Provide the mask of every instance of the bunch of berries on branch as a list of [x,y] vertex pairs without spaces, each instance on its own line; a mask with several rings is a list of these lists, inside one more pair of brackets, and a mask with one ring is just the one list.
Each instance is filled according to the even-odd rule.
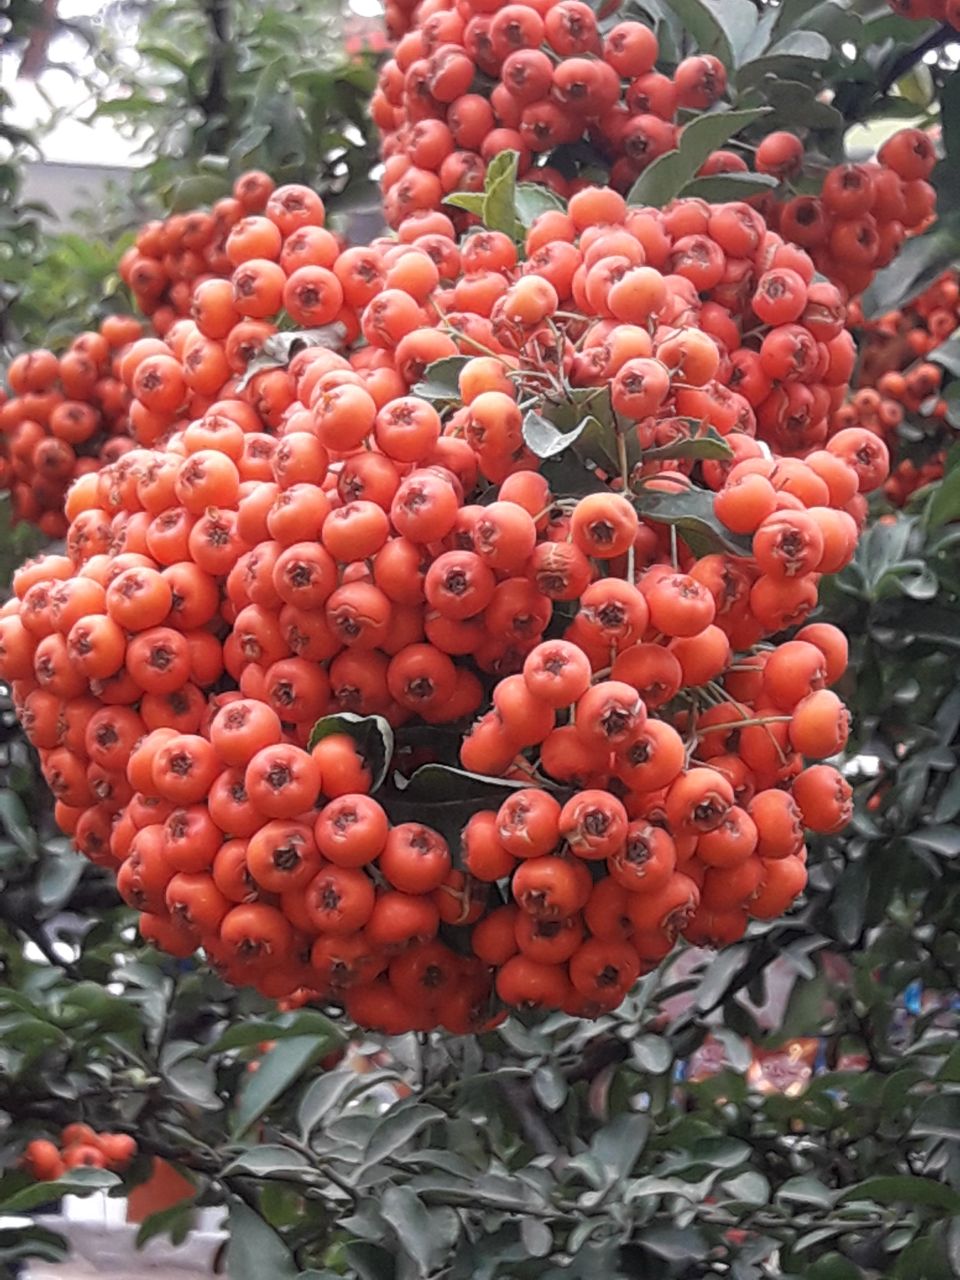
[[[414,211],[440,208],[451,193],[482,190],[488,164],[504,150],[517,150],[521,179],[542,183],[566,198],[588,183],[582,177],[567,178],[578,147],[619,192],[627,192],[650,165],[678,145],[684,113],[705,111],[729,97],[725,65],[712,54],[693,55],[665,71],[657,69],[661,54],[655,34],[640,21],[621,21],[603,34],[596,13],[581,0],[562,0],[552,5],[456,3],[451,0],[421,0],[380,74],[371,113],[382,134],[384,209],[393,227]],[[759,145],[714,151],[703,164],[700,176],[756,171],[778,182],[752,199],[774,229],[812,253],[817,270],[855,295],[868,285],[876,270],[891,262],[905,237],[927,226],[934,214],[934,192],[927,180],[935,162],[934,146],[923,131],[903,130],[881,148],[876,163],[835,165],[823,176],[819,194],[795,194],[795,181],[803,174],[805,159],[801,139],[783,131],[760,138]]]
[[131,445],[128,416],[131,396],[121,377],[121,354],[143,334],[143,325],[133,317],[115,315],[105,319],[98,330],[79,335],[60,357],[47,349],[29,350],[13,359],[5,375],[11,394],[0,393],[0,488],[9,490],[12,520],[32,523],[50,538],[61,538],[67,529],[63,511],[65,493],[75,479],[120,456]]
[[38,1181],[55,1181],[71,1170],[84,1167],[106,1169],[120,1173],[128,1167],[137,1154],[138,1147],[135,1139],[128,1134],[96,1131],[86,1124],[73,1122],[62,1130],[59,1144],[47,1139],[38,1138],[30,1141],[24,1149],[21,1164],[25,1172]]
[[883,491],[893,506],[903,506],[914,492],[943,478],[946,452],[955,437],[948,400],[944,397],[944,369],[936,360],[936,349],[949,340],[960,324],[960,284],[957,272],[950,269],[905,305],[866,321],[859,306],[852,306],[848,322],[857,329],[860,352],[858,377],[859,389],[848,403],[835,412],[832,422],[833,429],[859,425],[875,431],[884,439],[891,453],[892,469]]
[[[256,249],[236,263],[221,336],[202,304],[195,324],[203,340],[228,353],[274,341],[282,314],[321,331],[277,367],[227,372],[217,392],[187,377],[189,334],[132,344],[123,361],[139,445],[69,490],[66,551],[23,566],[0,618],[0,669],[56,799],[56,818],[86,856],[112,870],[146,937],[179,956],[201,949],[228,979],[280,999],[342,1005],[359,1024],[392,1032],[440,1025],[458,1033],[488,1025],[512,1005],[596,1015],[614,1006],[680,939],[720,946],[787,908],[806,884],[804,830],[837,831],[850,817],[850,787],[829,763],[847,740],[847,712],[831,688],[846,666],[846,641],[834,627],[808,622],[822,578],[852,558],[868,494],[886,480],[887,450],[875,433],[855,427],[830,434],[830,416],[843,403],[855,354],[839,293],[749,205],[689,201],[631,210],[614,190],[587,188],[533,222],[521,247],[496,230],[458,237],[444,213],[415,214],[391,237],[344,251],[323,236],[321,200],[300,187],[275,193],[284,211],[257,221]],[[310,239],[327,262],[284,268],[287,246]],[[277,231],[275,252],[261,255],[265,221]],[[731,260],[746,266],[734,285],[724,271]]]

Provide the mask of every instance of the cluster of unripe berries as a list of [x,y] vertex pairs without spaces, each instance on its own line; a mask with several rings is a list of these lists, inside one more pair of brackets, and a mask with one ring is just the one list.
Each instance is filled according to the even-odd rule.
[[10,395],[0,390],[0,489],[10,490],[12,520],[33,523],[50,538],[62,537],[66,529],[63,508],[65,493],[76,478],[101,466],[130,447],[128,411],[131,398],[119,372],[124,351],[143,334],[143,324],[131,316],[106,317],[98,330],[79,335],[61,356],[40,348],[15,357],[5,373]]
[[132,1136],[123,1133],[97,1132],[84,1123],[74,1123],[65,1127],[61,1134],[59,1144],[47,1139],[33,1139],[25,1147],[21,1160],[23,1170],[37,1181],[55,1181],[71,1170],[82,1167],[99,1168],[122,1173],[137,1155],[137,1143]]
[[[342,1003],[359,1024],[394,1031],[438,1025],[460,1032],[487,1025],[505,1005],[533,1005],[592,1015],[612,1007],[681,936],[720,945],[787,907],[806,882],[804,830],[836,831],[850,816],[850,787],[826,759],[843,749],[848,717],[831,686],[847,662],[842,634],[807,621],[821,577],[850,560],[869,492],[887,475],[883,441],[859,427],[829,433],[854,362],[840,295],[748,205],[677,201],[665,210],[628,209],[616,191],[587,188],[533,223],[522,250],[498,231],[458,237],[443,213],[417,214],[370,247],[344,250],[324,231],[320,198],[288,187],[274,209],[236,223],[233,278],[196,287],[193,320],[131,345],[122,362],[140,444],[68,492],[66,551],[23,566],[0,618],[0,669],[56,799],[56,820],[89,858],[115,871],[120,894],[140,911],[143,935],[179,956],[201,948],[226,977],[277,998]],[[383,716],[400,734],[394,767],[406,768],[405,727],[451,725],[465,769],[502,780],[503,803],[473,812],[455,839],[430,826],[429,803],[396,816],[397,788],[376,789],[375,764],[341,720],[315,741],[316,721],[339,711]],[[599,423],[598,453],[569,497],[525,439],[525,415],[567,413],[573,405]],[[300,326],[340,325],[322,344],[240,383],[245,360],[274,330],[282,308]],[[699,556],[657,513],[674,500],[699,501],[719,549]],[[223,381],[194,386],[189,351],[194,340]],[[456,360],[440,394],[417,388],[436,361]],[[324,260],[294,267],[285,256],[293,241]],[[417,746],[417,763],[444,754]]]

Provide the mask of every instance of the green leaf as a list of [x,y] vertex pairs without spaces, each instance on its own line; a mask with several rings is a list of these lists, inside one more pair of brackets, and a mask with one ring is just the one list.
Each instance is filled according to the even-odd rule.
[[953,824],[943,824],[916,828],[906,837],[908,842],[915,846],[928,849],[944,857],[951,858],[960,854],[960,826]]
[[279,1145],[265,1145],[252,1148],[238,1156],[223,1169],[224,1176],[243,1171],[259,1176],[277,1172],[299,1173],[308,1168],[309,1164],[305,1157],[298,1152]]
[[524,417],[522,427],[524,443],[540,458],[549,458],[561,453],[575,442],[591,423],[600,426],[596,419],[589,417],[584,418],[573,430],[563,433],[551,422],[531,408]]
[[297,1119],[302,1141],[307,1142],[312,1132],[323,1117],[333,1109],[345,1094],[355,1083],[352,1073],[344,1071],[335,1071],[320,1076],[309,1086],[300,1103]]
[[515,195],[515,205],[517,220],[527,230],[537,218],[546,212],[567,209],[564,201],[552,190],[544,184],[532,182],[517,183]]
[[324,1037],[301,1036],[281,1041],[260,1059],[258,1070],[247,1078],[239,1099],[231,1140],[239,1139],[249,1128],[304,1072],[337,1044]]
[[749,0],[665,0],[665,4],[680,20],[684,30],[692,35],[700,53],[715,53],[729,70],[739,65],[741,55],[749,44],[757,24],[757,10]]
[[363,1167],[367,1168],[382,1161],[402,1148],[427,1126],[446,1118],[444,1113],[437,1108],[426,1104],[415,1103],[390,1110],[379,1122],[371,1134],[363,1156]]
[[701,434],[695,434],[700,425],[690,420],[691,434],[677,439],[665,445],[644,449],[641,455],[643,462],[679,459],[696,460],[726,460],[733,457],[732,449],[721,434],[711,427]]
[[648,1116],[632,1113],[624,1113],[616,1117],[595,1135],[590,1145],[590,1153],[603,1167],[607,1174],[609,1185],[615,1184],[628,1176],[644,1148],[650,1133],[651,1125]]
[[538,1100],[547,1111],[554,1112],[559,1110],[563,1105],[568,1095],[569,1087],[565,1078],[557,1068],[546,1063],[537,1068],[532,1076],[531,1083],[533,1091]]
[[120,1179],[115,1173],[93,1168],[77,1168],[54,1181],[31,1183],[0,1203],[0,1212],[6,1215],[28,1210],[51,1203],[66,1195],[84,1196],[109,1189],[120,1184]]
[[309,737],[308,746],[309,751],[326,737],[345,734],[354,740],[371,773],[371,793],[377,790],[386,776],[394,750],[394,738],[393,729],[385,718],[376,715],[362,716],[347,711],[323,717],[316,722]]
[[187,1201],[182,1201],[153,1213],[144,1220],[137,1233],[136,1240],[136,1248],[141,1250],[149,1240],[157,1236],[168,1235],[174,1244],[180,1244],[192,1228],[194,1220],[195,1203],[192,1199]]
[[747,1170],[722,1182],[722,1189],[733,1201],[758,1207],[768,1203],[770,1195],[770,1187],[767,1179],[757,1171]]
[[955,262],[957,238],[956,217],[939,220],[930,231],[907,240],[891,264],[878,272],[870,286],[864,291],[861,301],[864,318],[869,321],[891,310],[903,307],[922,292],[945,270]]
[[247,365],[237,384],[238,391],[243,390],[257,373],[274,368],[287,366],[296,354],[305,349],[317,347],[333,350],[340,348],[346,336],[346,329],[339,321],[316,329],[279,332],[266,339],[259,352]]
[[523,1245],[529,1257],[540,1258],[546,1257],[550,1254],[553,1244],[553,1236],[550,1228],[546,1223],[531,1217],[523,1216],[520,1222],[520,1232]]
[[673,1062],[673,1051],[669,1042],[662,1037],[650,1033],[636,1037],[631,1043],[631,1056],[644,1071],[659,1075],[669,1070]]
[[682,130],[677,148],[660,156],[641,173],[628,194],[628,204],[661,207],[677,196],[695,177],[708,156],[742,129],[763,117],[769,110],[765,107],[716,112],[698,116]]
[[519,154],[513,150],[502,152],[495,156],[488,166],[485,179],[485,198],[482,218],[485,226],[492,230],[500,231],[514,238],[517,234],[518,226],[515,199]]
[[734,201],[743,201],[779,186],[779,179],[767,174],[739,171],[738,172],[714,174],[695,177],[684,186],[681,193],[684,197],[698,198],[715,203]]
[[39,846],[36,832],[32,827],[25,807],[20,797],[12,789],[6,788],[0,791],[0,823],[7,834],[24,852],[31,856],[36,854]]
[[281,1014],[274,1021],[245,1019],[228,1028],[218,1040],[203,1050],[207,1053],[217,1053],[240,1048],[246,1048],[266,1041],[308,1036],[321,1036],[331,1041],[331,1050],[344,1042],[343,1032],[328,1018],[317,1010],[304,1009],[292,1014]]
[[165,1078],[175,1094],[197,1106],[206,1110],[215,1111],[222,1109],[223,1103],[216,1093],[216,1078],[212,1063],[190,1056],[181,1058],[163,1070]]
[[924,514],[924,523],[927,528],[935,529],[960,519],[960,466],[954,466],[934,488]]
[[[420,822],[440,831],[456,850],[464,824],[472,814],[486,808],[497,808],[515,791],[527,784],[523,782],[485,776],[442,764],[428,764],[419,767],[408,780],[394,774],[395,791],[381,795],[381,802],[393,822]],[[555,791],[559,799],[567,798],[559,789]]]
[[482,220],[484,212],[486,198],[484,192],[457,192],[446,196],[443,203],[463,209]]
[[775,1192],[775,1199],[803,1205],[812,1205],[818,1208],[826,1209],[831,1207],[837,1197],[835,1193],[813,1176],[801,1175],[786,1180]]
[[488,229],[502,232],[516,240],[524,229],[518,219],[516,205],[517,178],[519,155],[516,151],[509,150],[498,153],[487,167],[483,193],[466,192],[454,193],[446,197],[444,203],[462,208],[478,217]]
[[292,1254],[278,1234],[247,1204],[238,1200],[231,1200],[229,1212],[229,1242],[227,1250],[226,1273],[232,1280],[296,1280],[299,1271]]
[[671,1263],[695,1261],[704,1259],[710,1254],[711,1246],[705,1235],[696,1227],[653,1226],[644,1228],[637,1238],[637,1242],[642,1248]]
[[383,1218],[395,1231],[401,1248],[408,1254],[415,1264],[418,1275],[425,1277],[431,1272],[435,1250],[429,1215],[423,1203],[412,1189],[403,1185],[392,1185],[385,1189],[380,1200],[380,1212]]
[[60,909],[70,898],[85,870],[85,860],[73,851],[62,853],[45,851],[36,883],[36,890],[38,902],[47,915]]
[[700,555],[726,551],[746,558],[751,555],[752,544],[750,539],[733,533],[715,516],[713,495],[710,491],[693,488],[677,493],[672,493],[640,485],[633,495],[634,505],[640,515],[655,522],[674,525],[695,554]]
[[411,394],[434,403],[452,404],[460,402],[459,375],[471,359],[467,356],[450,356],[430,363],[425,370],[426,379],[414,385]]
[[879,1204],[917,1204],[942,1209],[952,1214],[960,1213],[960,1194],[947,1185],[932,1178],[908,1175],[891,1175],[870,1178],[843,1191],[835,1202],[841,1204],[853,1201],[873,1201]]

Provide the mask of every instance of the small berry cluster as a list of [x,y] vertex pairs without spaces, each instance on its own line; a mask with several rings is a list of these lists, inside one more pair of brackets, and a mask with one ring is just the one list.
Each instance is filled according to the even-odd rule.
[[229,276],[234,266],[226,246],[230,231],[247,216],[262,214],[275,191],[274,180],[261,171],[252,170],[243,174],[234,185],[231,195],[216,201],[210,210],[197,209],[148,222],[139,230],[134,245],[120,257],[119,274],[132,293],[141,312],[151,320],[155,332],[163,337],[178,319],[191,314],[196,286],[205,280]]
[[138,1148],[134,1137],[121,1133],[97,1132],[86,1124],[74,1123],[63,1128],[59,1145],[47,1139],[33,1139],[24,1150],[21,1162],[24,1171],[38,1181],[55,1181],[70,1170],[83,1167],[107,1169],[117,1172],[125,1170],[136,1156]]
[[[869,286],[877,269],[890,265],[907,236],[923,230],[935,217],[936,192],[928,180],[937,159],[930,136],[918,129],[907,128],[898,131],[880,146],[876,161],[836,165],[824,176],[819,195],[797,195],[783,202],[770,198],[762,203],[769,222],[788,240],[809,250],[818,271],[843,287],[849,296],[856,296]],[[756,169],[784,180],[801,172],[804,163],[801,141],[789,133],[771,133],[760,143],[755,156]]]
[[[858,307],[851,308],[850,323],[859,329],[861,353],[859,372],[860,390],[834,414],[833,425],[838,428],[859,425],[875,431],[884,438],[895,461],[883,491],[893,505],[902,506],[915,491],[942,478],[946,453],[953,436],[947,424],[948,405],[942,394],[944,369],[929,358],[960,326],[960,285],[956,272],[949,270],[903,307],[866,323]],[[901,439],[905,421],[910,429],[910,439]]]
[[131,444],[128,431],[130,395],[120,376],[122,357],[128,345],[141,337],[144,326],[133,317],[116,315],[105,319],[98,330],[79,335],[61,357],[41,348],[16,356],[5,374],[11,395],[0,392],[0,489],[10,490],[13,520],[36,524],[49,538],[61,538],[66,530],[63,507],[65,493],[76,478],[117,457]]
[[[830,433],[830,415],[842,406],[855,353],[838,289],[814,279],[813,262],[746,205],[689,200],[630,210],[615,191],[588,187],[534,221],[522,250],[496,230],[458,237],[443,213],[413,214],[393,237],[344,251],[323,227],[323,203],[304,188],[282,189],[227,234],[233,275],[195,286],[193,319],[130,345],[120,364],[139,445],[68,491],[66,551],[24,565],[0,614],[0,669],[56,799],[56,820],[88,857],[113,871],[146,936],[178,956],[201,948],[228,979],[284,1000],[340,1002],[359,1024],[394,1031],[439,1025],[460,1032],[488,1025],[508,1005],[533,1005],[592,1015],[613,1007],[679,938],[720,945],[785,909],[806,883],[804,828],[834,832],[850,817],[850,786],[825,760],[844,747],[848,716],[830,687],[846,666],[846,641],[833,627],[807,623],[821,577],[850,561],[869,493],[887,477],[884,442],[857,426]],[[410,810],[346,720],[324,721],[339,713],[383,717],[400,735],[394,767],[406,766],[405,729],[450,726],[464,767],[504,794],[449,837]],[[536,450],[543,431],[558,437],[570,414],[596,426],[570,494]],[[243,380],[247,361],[275,334],[282,312],[326,338]],[[293,265],[291,242],[323,260]]]

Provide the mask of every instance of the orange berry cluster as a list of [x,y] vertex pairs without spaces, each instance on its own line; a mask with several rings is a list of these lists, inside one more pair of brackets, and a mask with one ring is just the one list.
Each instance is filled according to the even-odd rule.
[[[895,460],[883,490],[891,504],[901,507],[914,491],[943,477],[945,454],[951,435],[945,424],[948,406],[942,394],[944,368],[927,358],[954,333],[960,323],[960,282],[954,270],[946,272],[908,304],[866,323],[857,307],[851,309],[850,323],[859,328],[861,352],[859,375],[860,389],[849,404],[836,411],[832,424],[838,428],[855,425],[868,427],[884,438]],[[897,457],[907,449],[898,436],[905,419],[922,428],[923,437],[906,457]]]
[[205,280],[229,276],[233,267],[226,243],[231,229],[247,216],[262,214],[275,189],[275,183],[267,174],[253,170],[242,175],[234,185],[231,195],[216,201],[210,210],[197,209],[148,222],[138,232],[134,245],[120,257],[119,274],[132,293],[140,310],[150,318],[157,334],[164,336],[177,319],[192,314],[195,287]]
[[[832,167],[823,178],[819,195],[798,195],[781,202],[771,197],[763,200],[763,209],[770,222],[786,239],[809,250],[818,270],[855,297],[868,287],[876,271],[892,262],[906,237],[924,229],[935,217],[936,192],[928,180],[937,159],[931,137],[920,129],[905,128],[888,138],[878,150],[876,161],[843,164]],[[791,133],[771,133],[759,144],[755,157],[756,170],[784,179],[797,175],[803,164],[802,144]]]
[[[705,111],[724,98],[728,81],[724,65],[711,53],[686,57],[667,75],[655,69],[660,55],[656,34],[640,21],[621,21],[603,34],[596,14],[581,0],[507,4],[421,0],[381,72],[371,111],[383,137],[384,170],[381,181],[386,218],[393,227],[414,211],[439,208],[453,192],[482,191],[488,163],[505,149],[518,152],[520,177],[544,184],[565,198],[587,184],[581,177],[569,181],[551,161],[570,143],[588,142],[594,162],[608,167],[610,185],[624,193],[656,158],[678,146],[680,111]],[[835,165],[824,177],[819,195],[793,195],[791,185],[804,167],[803,142],[792,133],[775,132],[762,139],[754,157],[756,171],[779,179],[779,187],[752,200],[785,239],[810,250],[817,269],[854,295],[866,288],[877,269],[891,262],[905,236],[921,229],[933,217],[935,194],[927,180],[936,158],[932,142],[923,131],[905,128],[881,147],[876,163]],[[749,170],[747,158],[736,150],[715,151],[700,169],[701,176]],[[490,91],[476,91],[477,74],[494,82]],[[730,288],[743,280],[731,269]]]
[[133,317],[117,315],[106,318],[98,330],[79,335],[61,357],[41,348],[14,357],[5,374],[11,395],[0,392],[0,488],[11,492],[12,519],[36,524],[49,538],[61,538],[67,530],[62,508],[66,491],[76,478],[117,457],[130,445],[128,427],[129,393],[119,376],[119,362],[126,347],[142,335],[143,325]]
[[59,1145],[47,1139],[34,1139],[25,1146],[21,1162],[24,1171],[38,1181],[55,1181],[71,1170],[82,1167],[100,1168],[120,1172],[127,1168],[137,1154],[138,1147],[134,1138],[124,1133],[98,1133],[86,1124],[75,1123],[67,1126],[62,1131]]
[[[614,1006],[681,936],[720,945],[786,908],[806,883],[804,830],[837,831],[850,816],[850,787],[826,759],[843,748],[848,716],[830,688],[846,665],[846,641],[832,626],[806,625],[820,578],[850,560],[869,493],[887,477],[884,442],[856,426],[830,435],[829,415],[841,406],[855,355],[839,293],[750,206],[690,200],[631,210],[614,190],[587,188],[534,221],[522,249],[495,230],[458,237],[443,213],[413,214],[393,237],[342,251],[322,234],[323,202],[305,188],[280,188],[259,214],[234,224],[231,279],[196,286],[193,319],[130,345],[120,362],[139,445],[68,491],[66,551],[24,565],[0,614],[0,669],[56,799],[56,819],[85,855],[112,870],[146,937],[179,956],[201,949],[229,980],[277,998],[342,1003],[358,1024],[391,1031],[440,1025],[458,1033],[487,1025],[511,1004],[594,1015]],[[406,795],[390,772],[443,754],[403,738],[420,725],[452,736],[465,770],[485,776],[495,803],[472,803],[456,830],[431,817],[414,772]],[[277,329],[284,315],[319,326],[323,341],[245,379],[240,368]],[[399,750],[383,762],[349,719],[316,723],[339,712],[381,717],[398,733]],[[220,385],[191,382],[189,352],[197,336],[226,357]],[[310,242],[327,264],[292,265],[289,244]],[[477,780],[446,773],[455,799]],[[752,287],[728,287],[732,260]],[[216,284],[219,337],[206,305]]]

